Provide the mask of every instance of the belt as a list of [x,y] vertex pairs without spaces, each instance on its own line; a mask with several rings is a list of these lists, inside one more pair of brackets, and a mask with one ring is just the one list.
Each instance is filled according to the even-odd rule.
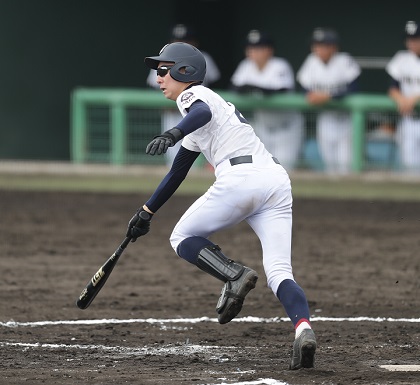
[[[252,155],[247,155],[243,156],[239,156],[234,158],[229,159],[231,166],[247,163],[253,163]],[[277,158],[273,157],[272,158],[274,162],[274,163],[279,164],[281,164],[280,163]]]

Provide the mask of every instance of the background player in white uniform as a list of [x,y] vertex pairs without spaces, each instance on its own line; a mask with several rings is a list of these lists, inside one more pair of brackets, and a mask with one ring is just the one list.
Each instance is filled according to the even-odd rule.
[[[317,105],[321,105],[332,99],[342,97],[357,90],[357,80],[361,72],[359,65],[348,53],[340,52],[338,46],[339,38],[335,30],[327,28],[316,28],[313,32],[311,44],[311,52],[306,59],[297,73],[297,79],[306,92],[308,102]],[[352,125],[350,113],[342,111],[334,111],[329,110],[319,113],[316,120],[318,146],[327,172],[340,174],[347,173],[351,170],[352,158]]]
[[[170,42],[185,42],[199,48],[199,41],[195,30],[192,26],[184,24],[177,24],[171,29]],[[208,86],[209,87],[220,79],[220,72],[214,60],[210,54],[204,51],[201,51],[206,60],[207,70],[203,85]],[[165,110],[162,114],[162,133],[175,126],[179,122],[180,116],[179,111],[175,110]],[[181,142],[178,142],[173,148],[169,148],[165,155],[166,163],[167,165],[171,165],[177,152],[180,148]],[[156,82],[156,70],[151,69],[146,80],[147,85],[158,90],[159,86]]]
[[171,244],[177,255],[225,283],[216,308],[219,322],[223,324],[232,320],[241,310],[245,296],[255,285],[258,277],[254,270],[226,257],[218,246],[208,239],[215,232],[232,226],[244,220],[248,222],[261,241],[263,254],[263,263],[269,286],[283,305],[295,328],[295,337],[290,368],[313,367],[316,339],[310,325],[308,304],[304,292],[294,280],[291,264],[292,200],[290,180],[286,171],[266,149],[251,127],[234,106],[206,87],[201,85],[205,74],[205,59],[198,49],[185,43],[173,43],[164,47],[157,56],[144,58],[146,65],[157,70],[157,81],[165,97],[176,102],[183,118],[176,126],[151,141],[145,151],[151,155],[166,153],[167,149],[183,138],[183,142],[171,168],[149,200],[140,208],[129,222],[127,233],[133,240],[149,231],[151,218],[172,195],[183,181],[196,158],[202,152],[215,169],[216,181],[185,213],[176,225],[170,237]]
[[397,127],[397,140],[399,144],[402,167],[406,170],[420,172],[420,113],[419,109],[415,110],[415,106],[420,100],[420,26],[418,22],[412,21],[407,21],[405,28],[405,43],[407,50],[397,52],[388,64],[386,70],[392,78],[392,83],[389,90],[389,95],[397,103],[399,112],[402,116]]
[[[283,58],[274,56],[274,43],[272,38],[265,32],[257,30],[251,30],[247,35],[245,52],[246,58],[240,62],[231,78],[231,89],[241,93],[250,93],[264,95],[268,95],[278,92],[294,91],[295,83],[293,70],[288,61]],[[253,115],[253,123],[257,134],[264,143],[269,151],[278,158],[283,167],[290,170],[295,166],[301,150],[304,134],[304,122],[303,115],[295,111],[266,110],[256,110]]]

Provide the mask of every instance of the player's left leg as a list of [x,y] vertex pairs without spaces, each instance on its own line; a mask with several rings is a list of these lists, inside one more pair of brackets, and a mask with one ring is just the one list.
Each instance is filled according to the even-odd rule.
[[292,271],[291,258],[292,214],[291,208],[292,200],[290,189],[278,190],[277,202],[280,202],[275,209],[265,210],[247,219],[249,223],[261,241],[263,252],[263,262],[268,284],[284,307],[295,328],[295,338],[290,366],[290,369],[298,369],[304,367],[313,367],[316,344],[315,336],[311,328],[309,308],[305,294],[301,287],[295,282]]
[[280,285],[276,293],[276,295],[284,307],[295,328],[295,338],[290,365],[290,369],[310,368],[314,366],[314,356],[317,345],[315,335],[311,327],[309,319],[310,319],[309,308],[305,294],[301,287],[295,281],[290,279],[285,279]]

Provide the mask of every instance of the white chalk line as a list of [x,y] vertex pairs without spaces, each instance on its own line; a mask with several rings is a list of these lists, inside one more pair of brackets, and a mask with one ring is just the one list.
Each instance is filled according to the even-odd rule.
[[[67,344],[37,343],[11,342],[0,342],[0,346],[3,347],[36,348],[47,349],[63,349],[98,350],[114,353],[118,353],[122,355],[136,355],[140,356],[145,355],[165,355],[169,354],[180,355],[190,355],[196,353],[210,353],[220,351],[221,347],[219,346],[201,345],[185,344],[177,346],[155,347],[148,347],[146,346],[133,348],[132,347],[97,345]],[[237,352],[238,348],[226,346],[222,349],[235,350]]]
[[288,383],[279,381],[272,379],[258,379],[260,380],[242,382],[228,383],[222,382],[224,383],[212,384],[206,384],[209,385],[289,385]]
[[[19,322],[12,320],[4,322],[0,322],[0,326],[5,327],[31,327],[44,326],[67,325],[92,325],[115,324],[145,323],[148,324],[192,324],[209,322],[210,323],[218,323],[218,318],[201,317],[199,318],[183,318],[161,319],[147,318],[141,319],[96,319],[74,320],[41,321],[25,322]],[[403,318],[381,317],[312,317],[310,322],[393,322],[416,323],[420,323],[420,318]],[[263,318],[251,316],[233,319],[231,322],[256,323],[271,323],[290,322],[289,318],[283,317]]]
[[420,365],[380,365],[379,367],[383,369],[385,369],[389,371],[393,371],[412,372],[416,372],[420,371]]

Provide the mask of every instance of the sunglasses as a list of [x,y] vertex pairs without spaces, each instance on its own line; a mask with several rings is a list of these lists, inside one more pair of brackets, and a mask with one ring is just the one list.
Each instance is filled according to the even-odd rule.
[[158,76],[163,77],[167,75],[170,70],[173,66],[160,66],[162,67],[158,67],[156,71]]

